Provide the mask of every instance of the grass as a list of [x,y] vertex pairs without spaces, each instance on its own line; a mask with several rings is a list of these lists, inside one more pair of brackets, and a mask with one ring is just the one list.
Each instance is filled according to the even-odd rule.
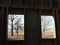
[[11,36],[11,31],[8,30],[8,40],[24,40],[24,30],[18,30],[18,36],[15,29],[13,32],[13,36]]
[[56,38],[56,36],[54,30],[50,31],[52,30],[47,30],[44,32],[42,32],[42,38]]

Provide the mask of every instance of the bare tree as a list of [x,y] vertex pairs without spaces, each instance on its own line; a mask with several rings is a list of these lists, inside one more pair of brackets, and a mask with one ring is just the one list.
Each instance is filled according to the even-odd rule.
[[14,25],[16,25],[16,32],[18,36],[18,32],[19,26],[20,24],[18,23],[22,21],[21,20],[22,17],[20,17],[15,23]]
[[[13,24],[14,18],[15,20],[17,16],[11,15],[9,15],[8,20],[9,24],[11,22],[10,26],[11,24],[11,36],[13,36]],[[9,23],[9,21],[10,21],[10,22]]]
[[13,25],[14,15],[12,15],[11,18],[12,25],[10,26],[12,27],[11,30],[12,33],[11,34],[13,37]]
[[41,26],[44,33],[45,31],[45,29],[49,26],[51,25],[51,19],[49,17],[51,16],[41,16]]
[[[8,19],[10,20],[7,22],[11,22],[10,26],[11,24],[11,36],[13,36],[13,29],[15,29],[18,36],[18,32],[19,26],[21,23],[18,22],[21,22],[21,18],[23,18],[18,16],[18,15],[9,15]],[[13,27],[16,26],[15,28]],[[19,18],[18,19],[18,17],[19,17]],[[16,20],[16,21],[15,22],[15,20]],[[14,23],[14,24],[13,25],[13,23]],[[21,27],[20,26],[20,28],[21,28]]]
[[9,15],[8,19],[10,20],[11,24],[11,36],[13,36],[13,25],[14,15]]

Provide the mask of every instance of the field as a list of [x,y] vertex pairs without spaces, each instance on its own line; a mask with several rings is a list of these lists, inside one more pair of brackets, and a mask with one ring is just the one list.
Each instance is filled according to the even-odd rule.
[[47,30],[44,32],[42,32],[42,38],[48,38],[46,39],[52,38],[56,38],[55,31],[53,30]]
[[13,36],[11,36],[11,30],[8,30],[8,40],[24,40],[24,30],[18,30],[18,37],[16,31],[17,30],[13,30]]

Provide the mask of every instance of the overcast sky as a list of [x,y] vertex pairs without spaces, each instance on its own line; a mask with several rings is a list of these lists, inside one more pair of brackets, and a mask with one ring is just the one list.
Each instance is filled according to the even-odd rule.
[[[41,26],[43,27],[45,23],[48,23],[48,25],[46,26],[46,28],[53,28],[53,25],[54,25],[54,17],[53,16],[41,16]],[[48,23],[49,22],[49,23]]]
[[[15,20],[14,18],[13,24],[15,24],[15,22],[16,22],[19,20],[19,25],[20,24],[23,24],[20,26],[24,26],[24,15],[18,15],[14,14],[16,15],[12,14],[8,14],[10,15],[8,16],[10,19],[8,19],[8,28],[11,28],[11,19],[10,17],[13,15],[14,15]],[[22,18],[21,19],[20,21],[19,19]],[[15,17],[16,17],[17,18],[15,18]],[[14,25],[14,26],[15,26],[16,25]]]

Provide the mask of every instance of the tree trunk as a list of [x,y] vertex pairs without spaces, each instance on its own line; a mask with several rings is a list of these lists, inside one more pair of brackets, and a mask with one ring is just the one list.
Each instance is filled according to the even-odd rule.
[[43,32],[45,32],[45,28],[43,28]]
[[18,35],[18,24],[17,26],[17,37]]
[[12,26],[11,31],[11,36],[13,36],[13,19],[12,21],[12,25],[11,28]]

